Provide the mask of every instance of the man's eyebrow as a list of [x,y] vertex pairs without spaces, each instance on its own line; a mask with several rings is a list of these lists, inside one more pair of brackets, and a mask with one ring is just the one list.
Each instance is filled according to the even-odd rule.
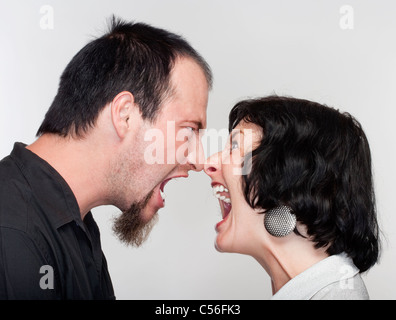
[[185,122],[194,123],[197,127],[199,129],[204,129],[204,126],[202,122],[200,121],[192,120],[187,121]]

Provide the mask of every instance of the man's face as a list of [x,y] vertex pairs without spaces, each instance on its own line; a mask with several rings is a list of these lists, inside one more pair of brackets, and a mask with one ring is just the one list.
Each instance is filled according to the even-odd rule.
[[117,176],[118,203],[123,203],[119,206],[123,213],[114,220],[114,231],[123,242],[138,246],[145,240],[154,224],[157,211],[166,205],[162,195],[164,191],[165,184],[173,178],[180,177],[187,177],[189,170],[199,171],[203,169],[204,158],[202,146],[198,130],[206,128],[206,111],[208,99],[208,84],[203,72],[197,64],[190,59],[182,58],[178,59],[172,72],[171,81],[173,88],[173,94],[163,105],[154,123],[143,121],[134,139],[130,141],[129,148],[117,162],[113,169],[113,174]]

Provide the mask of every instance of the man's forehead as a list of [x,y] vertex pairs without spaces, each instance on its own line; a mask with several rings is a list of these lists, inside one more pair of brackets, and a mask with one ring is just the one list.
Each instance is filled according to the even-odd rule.
[[176,64],[172,71],[171,80],[172,89],[167,99],[162,108],[161,116],[177,122],[187,122],[194,123],[197,128],[202,129],[206,128],[206,114],[209,90],[207,80],[200,66],[196,64],[196,62],[187,58],[182,58],[177,60]]
[[179,123],[190,123],[195,125],[199,129],[205,129],[207,125],[207,101],[199,103],[192,101],[188,101],[178,100],[177,98],[173,98],[167,103],[163,106],[159,117],[167,120],[171,120],[175,121]]
[[164,121],[171,121],[175,122],[179,124],[193,124],[198,129],[206,129],[207,123],[206,107],[204,108],[195,108],[190,106],[186,106],[181,104],[172,104],[163,106],[160,113],[155,122],[158,124]]

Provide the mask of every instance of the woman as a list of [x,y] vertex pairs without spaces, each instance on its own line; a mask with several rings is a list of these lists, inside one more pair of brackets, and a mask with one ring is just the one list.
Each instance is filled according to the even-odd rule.
[[229,121],[230,140],[223,151],[210,157],[205,165],[205,172],[211,177],[214,194],[219,200],[224,219],[216,225],[216,249],[222,252],[232,252],[250,255],[258,261],[270,276],[272,283],[273,299],[369,299],[368,293],[360,274],[366,271],[376,263],[379,253],[378,229],[372,180],[370,151],[367,139],[359,123],[350,115],[310,101],[285,97],[273,96],[238,102],[230,112]]

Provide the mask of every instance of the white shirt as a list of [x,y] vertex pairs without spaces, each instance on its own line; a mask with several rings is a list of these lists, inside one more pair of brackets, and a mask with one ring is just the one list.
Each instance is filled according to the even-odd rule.
[[359,270],[354,264],[352,259],[344,253],[330,256],[315,264],[287,282],[272,298],[272,300],[368,300],[369,296],[364,283],[360,275]]

